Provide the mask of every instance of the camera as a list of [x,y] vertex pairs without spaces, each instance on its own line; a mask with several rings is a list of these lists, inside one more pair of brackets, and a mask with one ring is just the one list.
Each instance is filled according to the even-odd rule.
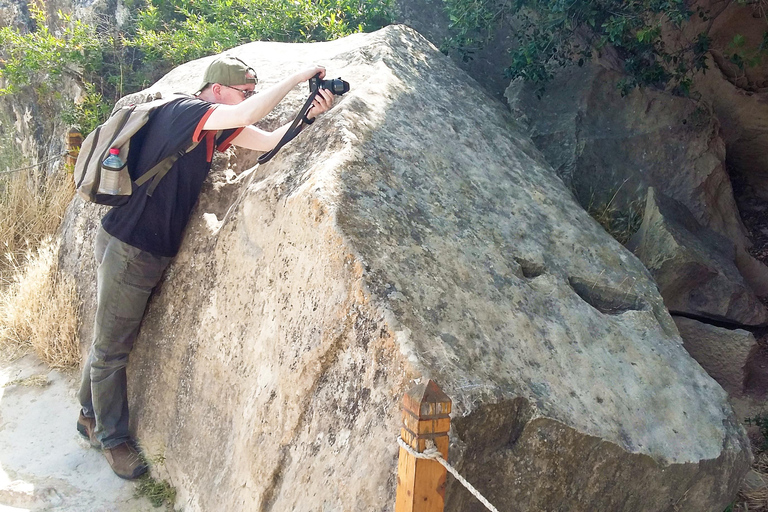
[[319,74],[309,79],[309,88],[310,92],[314,92],[318,89],[327,89],[335,95],[342,95],[349,91],[350,87],[349,83],[340,78],[325,80],[320,79]]

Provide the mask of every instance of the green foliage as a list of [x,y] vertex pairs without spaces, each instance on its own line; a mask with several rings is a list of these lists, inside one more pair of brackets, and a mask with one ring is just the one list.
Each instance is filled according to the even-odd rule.
[[762,42],[757,48],[751,47],[747,44],[746,38],[742,35],[736,34],[727,47],[729,54],[727,58],[741,70],[748,67],[755,67],[761,64],[768,50],[768,31],[764,32]]
[[35,31],[28,33],[22,33],[11,27],[0,27],[0,58],[2,58],[2,68],[0,72],[4,85],[0,90],[0,95],[16,93],[25,87],[32,86],[42,95],[55,91],[61,85],[63,76],[67,74],[78,79],[101,72],[102,52],[102,44],[110,42],[107,37],[97,35],[91,27],[59,12],[58,17],[64,28],[60,34],[53,33],[46,24],[45,12],[31,8],[31,13],[37,26]]
[[[331,40],[357,32],[374,30],[392,22],[395,0],[214,0],[202,2],[198,0],[127,0],[126,7],[136,15],[119,30],[108,23],[89,25],[59,12],[55,20],[47,19],[44,12],[30,4],[35,26],[30,32],[11,27],[0,27],[0,96],[32,91],[40,102],[52,102],[51,111],[62,112],[64,121],[78,126],[86,133],[106,118],[113,103],[123,95],[142,89],[173,67],[189,60],[220,52],[243,43],[259,40],[298,42]],[[65,101],[60,93],[65,76],[75,79],[85,91],[78,104],[61,105]]]
[[79,127],[82,132],[87,134],[93,130],[109,116],[111,109],[110,105],[96,89],[93,84],[89,83],[85,85],[85,91],[79,102],[66,103],[63,107],[62,119],[67,125]]
[[163,59],[175,65],[190,59],[218,52],[243,43],[258,40],[293,42],[322,41],[336,39],[352,33],[377,29],[391,22],[393,9],[393,0],[215,0],[208,2],[189,0],[170,2],[162,0],[154,0],[138,14],[136,37],[131,43],[143,49],[149,59]]
[[168,482],[155,480],[148,474],[144,474],[138,481],[136,489],[136,495],[146,497],[155,508],[164,505],[171,510],[176,498],[176,489],[171,486]]
[[482,48],[487,41],[491,38],[494,31],[516,8],[510,0],[495,1],[481,0],[444,0],[446,11],[449,16],[449,27],[454,34],[445,40],[441,48],[446,53],[450,50],[457,50],[465,62],[471,60],[474,53]]
[[[613,51],[624,67],[627,77],[620,86],[625,93],[637,86],[650,86],[669,89],[681,94],[689,93],[693,72],[706,69],[705,57],[711,42],[705,31],[699,34],[685,46],[671,51],[665,44],[662,35],[663,27],[679,28],[696,13],[705,22],[709,14],[698,6],[693,12],[685,0],[444,0],[453,35],[445,41],[442,49],[446,52],[455,51],[465,60],[470,60],[493,36],[500,27],[506,27],[513,37],[510,52],[511,64],[506,71],[510,78],[522,78],[542,85],[552,78],[553,69],[574,63],[581,65],[597,54]],[[731,59],[739,65],[752,66],[761,61],[768,46],[768,33],[760,48],[747,48],[744,38],[739,36],[733,40]]]

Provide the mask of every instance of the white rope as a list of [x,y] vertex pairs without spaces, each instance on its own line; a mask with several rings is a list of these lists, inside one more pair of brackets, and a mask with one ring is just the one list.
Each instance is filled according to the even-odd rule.
[[426,442],[427,446],[424,452],[418,452],[409,445],[399,436],[397,440],[399,445],[413,456],[420,459],[428,459],[437,461],[442,465],[474,496],[491,512],[500,512],[465,479],[444,459],[433,441],[429,438]]

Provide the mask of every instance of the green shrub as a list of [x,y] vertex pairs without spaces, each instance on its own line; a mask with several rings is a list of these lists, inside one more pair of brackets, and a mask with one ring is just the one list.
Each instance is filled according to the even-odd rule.
[[103,34],[97,34],[93,28],[60,12],[54,23],[61,24],[63,28],[60,35],[49,29],[45,13],[36,7],[29,10],[36,25],[35,31],[24,33],[13,27],[0,27],[0,57],[2,61],[0,72],[4,85],[0,90],[0,95],[15,93],[26,87],[33,87],[41,95],[56,94],[62,83],[62,77],[66,75],[76,80],[81,84],[102,71],[103,53],[102,47],[110,42],[109,37]]
[[[689,93],[694,72],[706,69],[705,57],[711,42],[707,32],[698,33],[687,45],[673,51],[666,46],[662,37],[663,27],[679,30],[693,15],[708,21],[709,13],[698,6],[693,12],[685,0],[444,0],[452,34],[443,45],[444,52],[456,51],[465,61],[469,59],[490,40],[501,27],[506,27],[513,36],[509,48],[511,64],[505,71],[511,79],[520,78],[542,85],[551,79],[556,68],[573,63],[582,64],[611,46],[623,65],[627,78],[620,84],[623,94],[637,86],[650,86],[667,89],[684,95]],[[730,59],[739,65],[757,65],[768,51],[768,30],[760,48],[748,48],[743,37],[737,35],[731,45],[732,52]]]
[[149,59],[166,61],[175,65],[188,60],[224,50],[243,43],[258,40],[297,42],[332,40],[352,33],[377,29],[392,21],[393,4],[391,0],[220,0],[208,2],[196,2],[192,0],[169,2],[155,0],[138,14],[136,37],[131,43],[142,49]]
[[[189,60],[216,53],[244,43],[259,40],[298,42],[331,40],[357,32],[374,30],[392,22],[395,0],[214,0],[207,2],[191,0],[126,1],[126,7],[137,14],[119,29],[106,23],[90,25],[59,12],[54,19],[47,19],[43,11],[30,5],[35,28],[28,31],[8,26],[0,28],[0,96],[32,91],[39,103],[47,103],[51,111],[59,112],[65,122],[76,125],[86,133],[105,119],[115,101],[125,94],[141,90],[172,68]],[[74,79],[85,92],[77,105],[59,93],[65,76]]]

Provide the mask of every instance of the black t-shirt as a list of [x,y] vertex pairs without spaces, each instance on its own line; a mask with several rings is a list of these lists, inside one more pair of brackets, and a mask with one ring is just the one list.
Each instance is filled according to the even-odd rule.
[[132,148],[128,162],[131,178],[135,180],[164,158],[181,149],[185,149],[195,140],[201,140],[197,147],[177,160],[168,172],[160,181],[152,196],[146,195],[152,179],[140,187],[135,186],[131,197],[126,205],[112,208],[101,221],[106,232],[122,241],[157,256],[173,256],[178,252],[184,231],[210,168],[214,146],[222,152],[242,129],[226,130],[219,134],[202,131],[202,125],[216,106],[196,98],[183,98],[169,103],[153,112],[148,122],[132,139]]

